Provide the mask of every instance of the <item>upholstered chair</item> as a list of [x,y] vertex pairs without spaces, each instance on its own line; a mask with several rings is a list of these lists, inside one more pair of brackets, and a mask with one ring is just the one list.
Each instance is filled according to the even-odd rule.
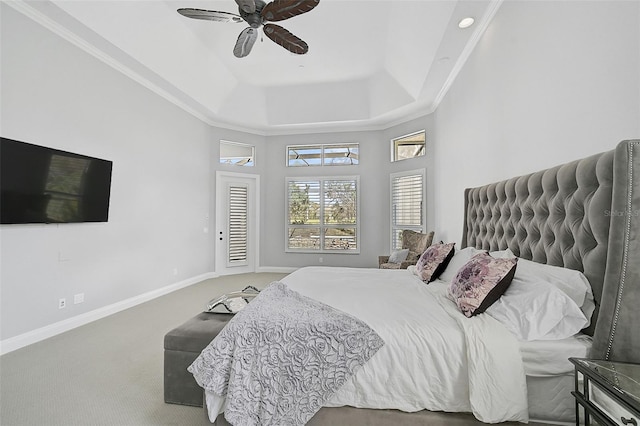
[[434,233],[433,231],[425,234],[410,230],[402,230],[402,249],[408,249],[409,251],[406,259],[399,263],[389,262],[390,256],[379,256],[379,269],[406,269],[411,265],[415,265],[420,257],[431,244],[433,239]]

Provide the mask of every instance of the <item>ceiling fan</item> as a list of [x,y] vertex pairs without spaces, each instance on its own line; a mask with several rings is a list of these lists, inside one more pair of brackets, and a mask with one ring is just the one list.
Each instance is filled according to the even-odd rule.
[[182,8],[177,10],[180,14],[189,18],[222,22],[230,22],[234,23],[247,22],[250,26],[241,32],[234,47],[234,55],[239,58],[246,57],[250,52],[258,36],[258,29],[262,26],[267,37],[284,48],[295,54],[304,54],[308,52],[308,44],[284,28],[271,22],[280,21],[308,12],[317,6],[320,0],[274,0],[267,4],[262,0],[235,0],[239,7],[239,14],[217,11],[189,8]]

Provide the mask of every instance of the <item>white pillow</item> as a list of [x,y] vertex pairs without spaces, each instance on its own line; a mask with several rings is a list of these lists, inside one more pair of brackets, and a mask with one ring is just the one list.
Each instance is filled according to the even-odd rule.
[[403,249],[399,250],[396,250],[392,252],[388,260],[389,263],[401,263],[406,260],[407,257],[409,252],[409,249]]
[[[542,280],[535,282],[518,278],[518,268],[516,274],[509,287],[502,297],[484,311],[509,329],[519,340],[529,341],[536,340],[559,340],[573,336],[588,325],[589,321],[574,301],[565,293],[553,285]],[[519,269],[521,259],[517,261]]]
[[511,258],[516,257],[514,253],[508,248],[505,250],[489,252],[491,256],[497,258]]
[[[591,317],[594,311],[595,305],[591,286],[584,274],[579,271],[561,267],[543,264],[520,258],[514,279],[519,279],[524,280],[530,283],[536,283],[542,281],[550,284],[563,292],[573,300],[580,308],[589,322],[585,327],[589,325]],[[494,257],[515,257],[511,250],[508,249],[503,251],[490,253]]]
[[453,257],[449,262],[445,270],[440,274],[439,279],[448,283],[450,283],[456,275],[459,270],[475,255],[482,252],[486,252],[486,250],[480,250],[473,247],[467,247],[455,252]]

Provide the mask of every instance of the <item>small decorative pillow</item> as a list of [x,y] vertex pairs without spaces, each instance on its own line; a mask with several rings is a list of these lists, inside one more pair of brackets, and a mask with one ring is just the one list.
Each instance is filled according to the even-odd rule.
[[449,243],[447,244],[435,244],[426,249],[416,264],[416,275],[421,278],[424,282],[428,283],[438,278],[445,269],[453,256],[455,251],[455,243]]
[[388,260],[388,263],[397,263],[397,264],[401,263],[406,260],[409,253],[409,249],[400,249],[402,250],[397,250],[393,251]]
[[476,255],[459,270],[449,286],[449,294],[463,314],[468,317],[481,313],[499,299],[509,286],[514,276],[518,258],[502,259],[493,258],[488,253],[484,252]]

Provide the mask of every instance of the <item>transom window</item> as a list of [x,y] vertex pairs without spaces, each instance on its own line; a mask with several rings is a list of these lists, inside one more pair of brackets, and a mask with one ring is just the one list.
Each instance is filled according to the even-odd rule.
[[342,144],[324,144],[287,146],[287,166],[292,167],[323,166],[342,165],[355,165],[359,164],[359,144],[355,143],[346,143]]
[[242,143],[220,140],[220,163],[241,166],[254,166],[255,162],[255,147],[252,145]]
[[392,161],[398,161],[406,159],[413,158],[425,155],[426,134],[424,130],[397,138],[392,139]]
[[287,199],[286,251],[299,252],[359,253],[359,177],[325,177],[321,178],[286,178]]

